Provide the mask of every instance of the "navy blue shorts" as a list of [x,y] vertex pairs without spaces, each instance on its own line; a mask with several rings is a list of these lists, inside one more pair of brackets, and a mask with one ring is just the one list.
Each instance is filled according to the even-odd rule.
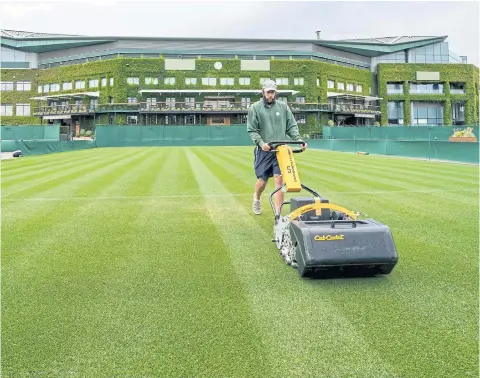
[[263,151],[260,147],[256,146],[254,150],[254,167],[255,173],[257,178],[261,178],[265,181],[267,181],[269,177],[273,177],[275,175],[280,175],[281,173],[278,162],[275,152],[269,152]]

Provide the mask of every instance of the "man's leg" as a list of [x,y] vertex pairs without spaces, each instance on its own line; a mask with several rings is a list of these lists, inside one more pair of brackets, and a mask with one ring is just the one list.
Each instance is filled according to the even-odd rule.
[[[279,191],[275,193],[275,206],[277,210],[278,214],[279,213],[281,204],[283,203],[284,199],[284,192],[281,190],[279,190]],[[274,176],[275,182],[275,190],[283,185],[283,177],[280,175],[276,175]]]
[[256,183],[255,186],[255,198],[256,200],[260,200],[260,197],[263,192],[265,189],[268,182],[268,178],[266,181],[261,178],[258,178]]
[[263,192],[267,184],[268,180],[268,178],[264,180],[261,176],[260,178],[258,178],[256,183],[255,185],[255,189],[252,208],[253,208],[253,212],[258,215],[262,214],[261,213],[261,201],[260,199]]

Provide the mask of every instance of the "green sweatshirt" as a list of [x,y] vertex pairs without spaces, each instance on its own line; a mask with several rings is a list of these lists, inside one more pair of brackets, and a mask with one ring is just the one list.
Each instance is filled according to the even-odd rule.
[[297,123],[290,109],[285,102],[277,100],[270,108],[266,106],[263,99],[261,99],[250,106],[247,118],[247,131],[255,144],[261,147],[263,143],[268,143],[275,140],[286,140],[287,136],[296,141],[303,141],[300,136]]

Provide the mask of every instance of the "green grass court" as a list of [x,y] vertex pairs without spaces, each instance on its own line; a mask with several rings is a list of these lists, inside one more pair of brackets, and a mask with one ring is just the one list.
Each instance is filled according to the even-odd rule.
[[252,147],[168,147],[160,148],[106,148],[20,158],[2,162],[2,377],[450,377],[478,377],[478,166],[423,161],[312,150],[295,156],[302,181],[334,203],[363,213],[391,227],[399,255],[399,262],[389,277],[305,281],[279,257],[272,239],[273,221],[266,195],[263,199],[263,215],[255,216],[250,209],[254,185]]

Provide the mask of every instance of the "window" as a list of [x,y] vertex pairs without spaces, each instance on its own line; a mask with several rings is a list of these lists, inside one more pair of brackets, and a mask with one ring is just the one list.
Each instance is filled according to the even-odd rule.
[[443,103],[429,102],[412,102],[413,112],[413,125],[443,125]]
[[101,85],[102,87],[107,86],[107,79],[105,78],[101,78]]
[[176,124],[176,115],[172,115],[168,116],[169,115],[165,116],[165,123],[166,125],[171,124]]
[[149,124],[156,124],[158,123],[158,119],[157,115],[148,115],[146,118],[146,123]]
[[443,42],[434,44],[411,49],[409,51],[409,63],[448,63],[450,54],[449,51],[448,42]]
[[110,78],[110,86],[113,86],[114,82],[114,78]]
[[347,91],[354,91],[354,85],[349,83],[347,83]]
[[465,102],[463,101],[452,101],[451,109],[452,121],[453,125],[465,125]]
[[195,107],[195,98],[193,97],[189,97],[185,98],[185,106],[188,108],[194,109]]
[[156,100],[156,98],[148,98],[146,99],[147,107],[147,108],[156,107],[157,98]]
[[304,85],[304,78],[294,78],[294,85]]
[[0,115],[3,116],[12,116],[13,114],[13,106],[10,104],[0,104]]
[[327,85],[327,86],[329,89],[333,89],[335,87],[334,82],[333,80],[328,80]]
[[305,97],[297,97],[296,100],[297,103],[305,103]]
[[89,80],[89,87],[91,88],[100,86],[99,85],[99,80],[97,79],[93,79]]
[[128,77],[127,80],[127,84],[132,85],[138,85],[139,83],[139,78],[137,77]]
[[165,78],[164,79],[164,84],[167,85],[174,85],[175,83],[175,77],[167,77]]
[[250,78],[248,77],[242,77],[240,78],[239,79],[239,84],[242,85],[250,85]]
[[76,81],[75,84],[75,89],[84,89],[85,87],[85,81]]
[[342,90],[344,90],[344,83],[340,82],[338,82],[337,85],[337,89]]
[[465,83],[461,82],[457,82],[459,83],[450,83],[450,93],[453,94],[465,94]]
[[136,104],[137,102],[137,98],[135,97],[128,97],[127,100],[128,103],[131,104]]
[[196,124],[196,119],[195,115],[186,115],[188,116],[184,116],[184,124],[187,125],[192,125]]
[[30,91],[31,89],[31,82],[27,81],[23,82],[21,81],[16,83],[16,90],[19,91]]
[[319,86],[320,86],[320,80],[318,77],[316,80],[316,85]]
[[58,83],[54,83],[56,84],[51,84],[50,86],[50,90],[51,92],[55,92],[60,91],[60,84]]
[[406,63],[406,55],[405,51],[401,51],[393,53],[384,55],[383,55],[378,58],[378,62],[381,63]]
[[145,80],[145,84],[148,85],[158,85],[158,78],[150,77],[146,77]]
[[175,98],[166,98],[166,106],[169,108],[175,108]]
[[43,91],[43,87],[44,86],[40,85],[38,87],[38,93],[42,93]]
[[216,78],[202,78],[202,85],[206,85],[215,86],[216,84]]
[[277,78],[276,80],[276,84],[279,85],[288,85],[288,78]]
[[62,85],[62,90],[72,90],[73,87],[72,82],[63,82]]
[[197,83],[197,79],[195,78],[185,78],[185,84],[188,85],[196,85]]
[[13,82],[2,81],[1,83],[0,81],[0,87],[1,91],[13,91]]
[[358,85],[357,83],[356,88],[356,92],[360,93],[363,91],[363,87],[362,85]]
[[283,102],[287,103],[287,97],[278,97],[279,102],[280,101],[284,101]]
[[295,117],[297,124],[305,124],[306,122],[306,116],[304,115],[295,115]]
[[251,99],[249,98],[241,98],[241,104],[242,108],[249,108],[251,103]]
[[127,124],[137,124],[138,122],[138,116],[134,115],[130,115],[128,116],[127,117]]
[[19,116],[30,116],[30,104],[16,104],[16,115]]
[[404,124],[404,102],[402,101],[388,101],[387,105],[387,109],[388,123],[392,125],[399,124],[401,125]]
[[443,92],[443,84],[441,83],[409,83],[410,85],[409,89],[411,94],[442,94]]
[[403,94],[403,84],[401,83],[387,83],[387,94]]
[[43,87],[43,91],[44,93],[48,93],[50,90],[50,85],[48,84],[44,84]]
[[220,85],[234,85],[234,79],[232,78],[220,78]]

